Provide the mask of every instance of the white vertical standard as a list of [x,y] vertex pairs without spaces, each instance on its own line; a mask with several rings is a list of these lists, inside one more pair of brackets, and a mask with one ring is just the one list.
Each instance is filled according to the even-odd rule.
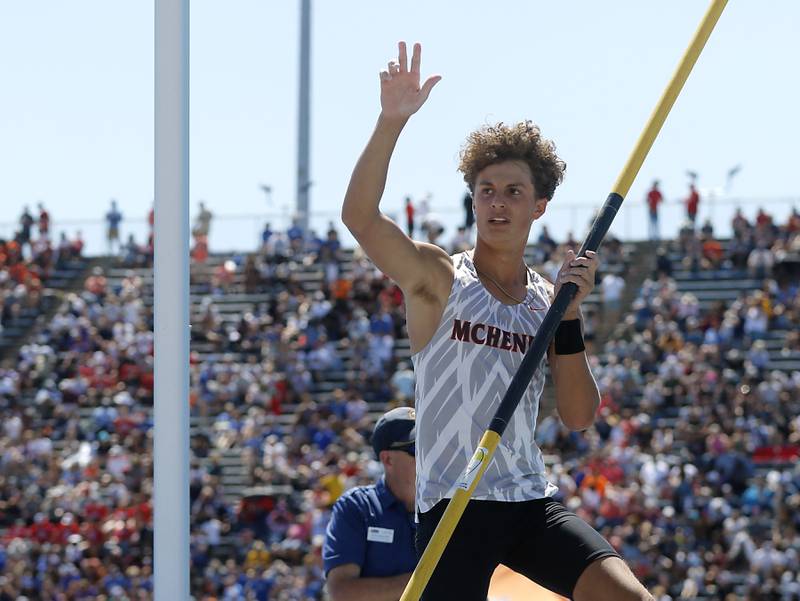
[[189,357],[189,11],[189,0],[155,0],[155,210],[154,309],[155,329],[154,472],[154,591],[156,601],[183,601],[189,599]]
[[311,118],[310,105],[311,65],[311,0],[302,0],[301,5],[300,34],[300,50],[298,112],[298,151],[297,174],[297,216],[304,231],[308,231],[310,223],[310,190],[311,186],[310,175],[310,122]]

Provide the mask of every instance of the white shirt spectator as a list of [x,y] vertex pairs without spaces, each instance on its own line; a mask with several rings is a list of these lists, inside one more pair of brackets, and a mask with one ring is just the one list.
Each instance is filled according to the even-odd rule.
[[408,400],[413,400],[414,398],[415,378],[413,370],[411,370],[406,362],[404,362],[399,365],[397,370],[391,379],[392,386],[397,389],[398,393],[404,398]]
[[748,334],[757,334],[766,333],[768,322],[766,314],[758,307],[752,306],[748,308],[745,316],[744,331]]
[[22,431],[22,419],[17,415],[13,415],[5,420],[3,424],[5,435],[8,438],[12,441],[16,441],[19,438]]
[[119,479],[130,469],[131,463],[129,458],[122,448],[116,445],[110,449],[108,458],[106,462],[106,468],[112,475]]
[[207,538],[209,546],[216,546],[220,544],[221,540],[222,523],[217,518],[212,518],[201,525],[201,529],[205,534]]
[[604,303],[609,304],[619,303],[621,299],[622,293],[625,287],[625,283],[624,279],[617,275],[612,273],[608,273],[601,279],[601,289]]

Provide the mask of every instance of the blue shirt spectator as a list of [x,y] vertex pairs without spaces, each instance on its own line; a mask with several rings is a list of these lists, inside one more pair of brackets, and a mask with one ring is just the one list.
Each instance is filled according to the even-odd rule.
[[415,526],[413,516],[392,493],[382,479],[375,485],[354,488],[343,495],[334,506],[323,551],[324,565],[326,574],[335,567],[350,563],[361,565],[361,577],[382,577],[413,571],[417,560],[414,548]]
[[293,223],[287,231],[287,235],[290,241],[298,240],[303,238],[304,234],[303,230],[299,223],[299,220],[293,220]]
[[385,471],[385,476],[374,485],[357,487],[342,495],[334,505],[323,548],[323,560],[330,598],[335,601],[357,598],[399,598],[405,587],[416,564],[414,508],[415,452],[415,411],[408,407],[399,407],[388,412],[378,420],[372,435],[372,446]]

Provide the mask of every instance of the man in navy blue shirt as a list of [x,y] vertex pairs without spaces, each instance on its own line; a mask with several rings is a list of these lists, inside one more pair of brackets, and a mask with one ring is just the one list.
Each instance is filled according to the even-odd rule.
[[372,438],[372,446],[384,469],[384,476],[374,485],[357,487],[344,494],[335,503],[327,530],[323,555],[328,591],[332,601],[398,601],[417,562],[414,542],[415,530],[414,513],[415,477],[415,416],[413,408],[403,407],[390,410],[377,421]]

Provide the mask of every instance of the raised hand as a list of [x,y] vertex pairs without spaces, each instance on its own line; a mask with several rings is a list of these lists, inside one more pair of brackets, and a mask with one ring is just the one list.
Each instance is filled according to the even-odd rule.
[[434,85],[441,80],[441,76],[436,75],[429,77],[420,88],[420,80],[421,44],[414,44],[410,71],[408,65],[406,42],[401,41],[398,45],[398,59],[390,61],[387,66],[387,70],[380,71],[382,116],[390,119],[406,119],[416,112],[427,99]]

